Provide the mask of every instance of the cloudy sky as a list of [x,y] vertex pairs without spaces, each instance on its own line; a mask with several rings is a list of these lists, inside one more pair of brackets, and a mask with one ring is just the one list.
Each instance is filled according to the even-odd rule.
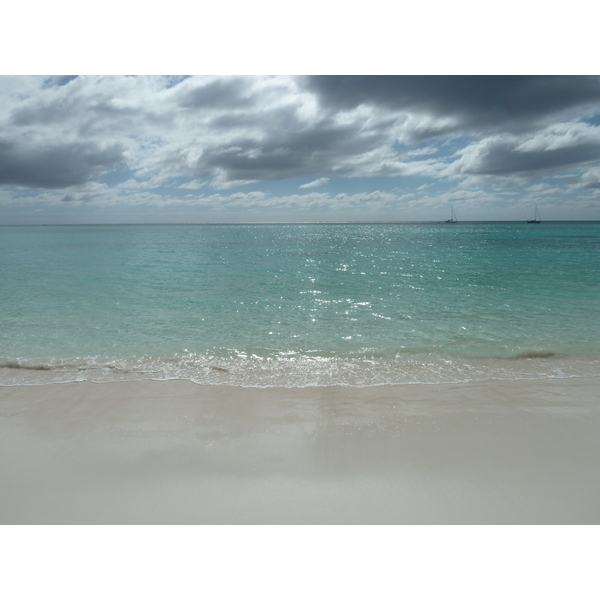
[[0,76],[0,224],[170,222],[410,220],[443,220],[453,207],[459,220],[524,220],[532,217],[536,203],[543,219],[600,219],[600,76],[220,76]]

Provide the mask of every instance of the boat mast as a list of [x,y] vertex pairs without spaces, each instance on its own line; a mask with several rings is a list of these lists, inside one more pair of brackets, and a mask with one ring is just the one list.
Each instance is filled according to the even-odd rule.
[[451,218],[446,220],[445,223],[456,223],[456,216],[453,207],[451,207]]
[[527,220],[527,223],[540,223],[541,221],[539,214],[539,209],[538,211],[537,203],[535,206],[534,219],[530,220]]

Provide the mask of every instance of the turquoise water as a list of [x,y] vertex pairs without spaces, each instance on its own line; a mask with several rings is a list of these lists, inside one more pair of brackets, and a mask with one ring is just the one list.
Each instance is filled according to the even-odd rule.
[[142,378],[184,378],[203,383],[261,386],[276,385],[369,385],[389,383],[465,381],[471,379],[600,375],[600,222],[566,222],[531,225],[524,223],[243,225],[0,227],[0,384],[82,380],[103,381]]

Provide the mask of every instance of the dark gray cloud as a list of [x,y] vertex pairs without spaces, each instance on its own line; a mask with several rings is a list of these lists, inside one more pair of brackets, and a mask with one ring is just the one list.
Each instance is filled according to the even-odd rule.
[[587,142],[553,149],[533,150],[524,151],[517,149],[513,143],[506,141],[499,141],[486,144],[479,148],[477,153],[460,162],[460,172],[464,174],[479,175],[505,176],[536,173],[551,170],[557,170],[600,160],[600,143]]
[[[246,112],[232,112],[223,114],[211,119],[209,123],[210,127],[216,130],[227,130],[243,128],[256,127],[262,128],[266,125],[264,115]],[[292,119],[294,114],[290,114],[288,118]],[[269,121],[272,126],[273,122],[272,117]],[[276,116],[275,119],[279,121],[282,119]]]
[[[234,130],[238,128],[251,128],[261,132],[257,137],[241,137],[229,143],[206,146],[196,165],[195,175],[206,178],[219,170],[226,181],[269,180],[308,175],[353,175],[359,158],[378,148],[389,147],[393,141],[391,133],[395,125],[410,140],[417,141],[442,135],[497,131],[522,134],[556,121],[556,115],[594,105],[600,106],[600,77],[445,76],[439,77],[415,76],[316,76],[298,78],[300,90],[314,92],[320,102],[319,121],[308,125],[299,121],[294,106],[266,111],[233,111],[214,118],[210,125],[217,130]],[[597,145],[580,143],[554,150],[521,152],[514,150],[518,143],[513,140],[512,144],[494,146],[489,154],[480,156],[466,168],[462,165],[461,173],[506,176],[514,174],[541,172],[598,160]],[[367,121],[359,117],[342,126],[337,118],[341,112],[367,104],[376,110],[377,119]],[[230,80],[219,88],[219,95],[231,93],[230,104],[236,107],[246,81]],[[371,175],[399,174],[398,165],[372,164]],[[415,124],[403,124],[399,111],[427,118]]]
[[229,143],[205,148],[196,166],[196,176],[207,177],[218,171],[226,173],[225,181],[264,180],[277,180],[311,174],[345,175],[351,172],[350,167],[344,164],[344,160],[351,159],[378,148],[382,141],[381,136],[377,134],[361,134],[355,127],[337,125],[331,122],[323,122],[308,128],[302,128],[297,122],[287,130],[272,129],[266,139],[240,138]]
[[[514,131],[535,128],[549,116],[595,104],[600,105],[600,77],[596,76],[311,76],[304,79],[307,88],[317,94],[322,105],[334,111],[351,109],[361,104],[371,104],[394,110],[403,110],[440,117],[453,117],[458,122],[445,128],[446,132],[464,129],[501,129],[505,131]],[[438,134],[439,130],[421,132],[422,137],[428,137]]]
[[80,110],[79,106],[71,101],[66,101],[62,100],[35,104],[22,107],[17,107],[12,114],[12,124],[19,126],[30,126],[65,123],[73,120],[76,111]]
[[73,143],[60,145],[31,148],[22,148],[11,142],[0,142],[0,185],[13,185],[44,188],[63,188],[85,183],[110,169],[123,160],[123,150],[117,145],[102,149],[92,144]]

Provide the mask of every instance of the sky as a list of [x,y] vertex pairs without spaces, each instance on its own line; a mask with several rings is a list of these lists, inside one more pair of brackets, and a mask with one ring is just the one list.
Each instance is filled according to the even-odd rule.
[[0,224],[414,221],[447,220],[453,208],[459,220],[525,220],[533,217],[536,203],[543,220],[600,219],[600,79],[597,75],[596,25],[584,0],[573,0],[568,11],[515,0],[486,4],[465,0],[450,4],[435,0],[409,5],[373,0],[368,7],[318,0],[282,5],[274,0],[259,0],[250,4],[234,0],[199,7],[180,0],[156,7],[129,0],[106,0],[102,9],[65,0],[48,3],[29,0],[7,6],[0,44]]
[[15,76],[0,76],[0,224],[278,222],[381,220],[401,221],[444,220],[453,208],[459,220],[524,220],[533,216],[536,203],[544,220],[600,219],[600,76],[374,76],[339,75],[295,76]]

